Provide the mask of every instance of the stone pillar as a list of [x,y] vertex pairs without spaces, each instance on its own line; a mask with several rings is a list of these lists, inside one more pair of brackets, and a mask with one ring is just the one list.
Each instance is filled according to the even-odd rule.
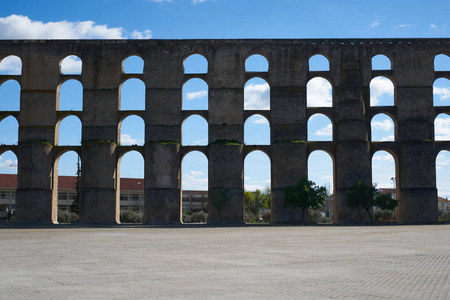
[[[53,181],[54,153],[53,146],[55,142],[56,108],[56,92],[59,79],[59,59],[51,52],[42,57],[37,49],[29,49],[28,56],[21,56],[23,65],[21,80],[21,109],[19,117],[18,178],[18,183],[16,195],[16,222],[34,222],[57,223],[57,196],[54,188],[57,183]],[[39,47],[39,45],[30,45],[30,48]]]
[[155,49],[150,56],[145,58],[144,77],[146,88],[145,139],[145,175],[144,198],[144,223],[151,224],[157,224],[180,223],[182,210],[181,193],[181,159],[180,155],[181,135],[181,108],[182,96],[181,91],[184,79],[183,64],[183,57],[176,53],[168,53],[162,49]]
[[80,222],[118,223],[120,210],[119,196],[117,192],[118,182],[117,157],[118,129],[118,112],[119,88],[122,81],[121,74],[121,63],[123,59],[119,51],[115,53],[106,47],[102,48],[92,47],[81,58],[83,63],[82,80],[84,89],[83,93],[82,142],[82,166],[81,170],[82,178],[82,195],[80,201]]
[[418,50],[414,52],[407,52],[400,56],[396,57],[395,72],[396,88],[396,104],[398,108],[398,142],[400,146],[397,184],[399,192],[397,197],[400,201],[397,217],[400,222],[436,222],[438,218],[438,211],[436,182],[435,153],[433,142],[434,136],[433,84],[434,76],[433,64],[434,52],[425,54]]
[[213,223],[220,222],[218,210],[211,205],[211,198],[218,193],[224,193],[230,202],[220,212],[223,223],[244,223],[244,198],[243,175],[244,160],[243,151],[243,116],[244,86],[245,82],[244,73],[244,58],[237,55],[237,46],[229,48],[225,47],[215,49],[214,55],[210,60],[210,73],[208,77],[209,89],[209,187],[208,222]]
[[[271,162],[272,184],[271,207],[271,223],[286,223],[299,222],[301,218],[301,208],[293,209],[289,207],[284,208],[284,194],[283,189],[287,186],[295,186],[301,178],[307,177],[307,142],[306,88],[308,68],[306,54],[290,50],[286,54],[272,53],[271,57],[275,58],[282,55],[286,58],[280,61],[276,60],[271,61],[269,75],[271,87],[271,145],[272,153]],[[308,220],[308,213],[305,211],[304,219]],[[300,60],[298,55],[305,58]]]
[[358,212],[349,210],[346,204],[347,190],[351,188],[357,183],[361,181],[370,186],[371,184],[371,167],[370,144],[368,140],[368,127],[365,115],[365,104],[362,97],[362,76],[360,68],[360,63],[351,55],[347,56],[343,53],[341,65],[341,75],[339,87],[336,87],[335,95],[336,115],[334,130],[336,148],[335,167],[335,205],[334,209],[335,213],[334,218],[334,223],[353,222],[363,222],[371,220],[365,211]]

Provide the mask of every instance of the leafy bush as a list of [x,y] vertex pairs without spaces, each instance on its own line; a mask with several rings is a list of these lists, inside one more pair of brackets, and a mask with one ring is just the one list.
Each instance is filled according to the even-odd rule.
[[183,211],[182,218],[182,222],[185,223],[207,223],[208,219],[208,215],[206,211],[201,210],[197,212],[187,211]]
[[377,222],[387,222],[394,221],[394,212],[391,210],[383,210],[379,208],[376,208],[374,214],[374,221]]
[[308,209],[308,222],[311,223],[315,223],[330,224],[332,223],[332,219],[321,214],[323,213],[318,210],[314,210],[310,209],[309,211]]
[[143,213],[135,211],[134,211],[130,208],[129,208],[125,210],[121,210],[120,215],[120,222],[123,223],[142,223],[143,221]]
[[446,211],[439,209],[438,212],[439,217],[439,221],[444,222],[449,222],[450,220],[450,210],[446,210]]
[[63,223],[68,224],[73,222],[77,222],[79,219],[79,215],[73,212],[67,211],[69,210],[64,210],[58,209],[57,217],[58,223],[62,224]]
[[272,211],[268,210],[266,211],[262,214],[263,222],[264,223],[270,223],[271,221],[271,212]]

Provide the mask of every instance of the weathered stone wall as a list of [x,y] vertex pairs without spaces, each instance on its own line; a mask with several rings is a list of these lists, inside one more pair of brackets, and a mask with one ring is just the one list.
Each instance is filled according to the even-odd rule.
[[[450,77],[450,72],[435,72],[433,61],[437,54],[450,54],[450,39],[342,39],[316,40],[145,40],[0,41],[0,59],[14,54],[23,61],[22,76],[0,76],[0,83],[10,79],[16,79],[21,85],[21,112],[0,112],[0,120],[9,115],[16,117],[19,123],[19,142],[17,146],[0,146],[0,154],[10,149],[18,156],[18,183],[16,212],[17,222],[56,222],[57,160],[65,151],[74,150],[82,157],[83,183],[80,218],[84,222],[119,222],[118,163],[122,155],[129,150],[137,150],[143,154],[145,162],[145,223],[176,223],[181,221],[181,160],[190,150],[199,150],[207,155],[209,162],[209,192],[225,190],[231,198],[231,204],[222,212],[225,222],[243,223],[243,168],[245,155],[256,149],[264,151],[271,158],[272,181],[272,222],[292,222],[300,217],[298,211],[283,207],[283,187],[296,183],[300,177],[307,176],[307,157],[313,150],[325,150],[332,156],[334,163],[335,222],[345,222],[366,218],[348,210],[345,204],[346,191],[360,180],[371,184],[371,157],[378,150],[388,150],[396,159],[397,195],[400,200],[399,219],[405,222],[437,221],[437,199],[435,161],[438,151],[450,148],[450,142],[434,142],[433,121],[440,112],[450,113],[450,107],[433,107],[432,87],[435,78]],[[190,111],[205,116],[209,125],[209,146],[181,146],[181,125],[187,114],[181,110],[182,85],[192,77],[204,79],[209,87],[209,111]],[[244,123],[249,113],[243,110],[245,82],[256,76],[265,79],[270,86],[271,111],[251,111],[266,116],[271,126],[271,146],[244,146]],[[119,87],[127,78],[142,79],[146,87],[146,111],[124,112],[119,110]],[[329,79],[333,89],[333,108],[306,108],[306,83],[317,75]],[[118,146],[119,124],[127,114],[138,114],[145,120],[145,146]],[[78,79],[83,85],[83,112],[58,112],[58,86],[67,79]],[[63,115],[76,114],[82,121],[82,147],[57,146],[57,124]],[[370,107],[369,90],[370,79],[378,76],[388,76],[395,84],[395,105],[391,107]],[[307,141],[307,119],[314,113],[323,113],[332,119],[334,141],[297,143],[289,141]],[[377,113],[385,113],[392,117],[396,125],[396,142],[370,142],[370,120]],[[184,74],[182,61],[195,52],[202,55],[208,60],[208,72],[204,74]],[[76,55],[82,59],[82,75],[60,75],[60,62],[69,55]],[[253,54],[262,54],[268,59],[269,72],[245,72],[245,60]],[[129,55],[139,55],[144,61],[144,74],[122,74],[122,63]],[[330,60],[330,71],[309,72],[308,59],[315,54],[322,54]],[[372,71],[371,58],[381,53],[391,59],[392,70]],[[217,211],[209,209],[210,222],[218,221]],[[222,141],[237,141],[241,143],[226,143]]]

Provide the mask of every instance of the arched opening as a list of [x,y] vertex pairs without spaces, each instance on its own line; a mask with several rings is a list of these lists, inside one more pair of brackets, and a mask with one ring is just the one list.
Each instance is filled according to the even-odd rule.
[[64,111],[81,111],[83,108],[83,87],[81,83],[77,80],[72,79],[66,81],[60,85],[59,90],[59,109],[57,110]]
[[[386,151],[381,150],[376,152],[372,157],[372,184],[376,186],[377,190],[381,193],[386,194],[390,193],[393,199],[397,199],[397,190],[396,161],[393,156],[393,155]],[[392,221],[396,219],[396,211],[384,211],[379,208],[374,208],[374,222],[380,222],[388,220]]]
[[205,57],[199,54],[193,54],[186,58],[183,63],[184,69],[184,73],[187,74],[206,74],[208,71],[208,62]]
[[17,169],[18,161],[16,155],[11,151],[7,151],[0,154],[0,221],[5,221],[10,222],[14,221],[14,212],[16,195],[17,183]]
[[182,162],[182,209],[183,213],[182,218],[183,223],[206,223],[208,214],[208,159],[204,154],[198,151],[192,151],[184,156]]
[[269,68],[269,64],[266,58],[262,55],[258,54],[255,54],[248,57],[245,62],[245,71],[248,72],[268,72]]
[[68,151],[61,155],[57,160],[56,164],[57,184],[57,191],[58,223],[71,223],[79,220],[79,206],[81,195],[81,161],[79,155],[73,151]]
[[120,89],[120,95],[119,110],[145,110],[145,91],[146,87],[142,80],[134,78],[126,80],[121,86]]
[[260,115],[253,115],[247,119],[244,125],[244,143],[247,145],[270,145],[270,125],[268,121],[264,116]]
[[334,165],[332,157],[326,152],[322,150],[318,150],[311,152],[308,158],[308,180],[312,181],[318,186],[324,186],[327,191],[327,196],[324,205],[318,211],[310,211],[309,216],[310,220],[314,223],[332,223],[334,216],[334,177],[333,175]]
[[446,114],[442,113],[437,116],[434,122],[434,129],[435,137],[434,135],[435,141],[450,141],[450,116]]
[[322,114],[313,114],[309,119],[307,125],[308,130],[307,135],[307,141],[333,141],[333,126],[331,120],[326,116]]
[[307,90],[307,107],[333,107],[332,94],[332,87],[329,81],[324,78],[320,77],[316,77],[308,81],[306,88]]
[[450,56],[443,54],[438,54],[440,55],[436,55],[434,61],[434,70],[437,71],[450,71]]
[[436,158],[436,176],[438,200],[438,206],[439,220],[445,220],[450,218],[450,160],[450,151],[444,151],[440,151]]
[[434,81],[433,86],[433,105],[436,106],[450,106],[450,80],[446,78],[439,78]]
[[122,65],[122,69],[124,74],[143,74],[144,64],[144,62],[142,58],[138,56],[134,55],[130,56],[123,61]]
[[380,54],[373,57],[372,58],[372,70],[391,70],[391,63],[390,59],[387,56]]
[[183,85],[182,94],[182,110],[208,110],[208,85],[203,79],[194,78],[189,80]]
[[70,145],[81,145],[82,131],[82,124],[79,118],[75,116],[67,116],[59,123],[58,130],[58,135],[57,145],[65,145],[63,146]]
[[185,120],[182,125],[182,145],[187,146],[208,145],[208,124],[206,120],[202,117],[198,115],[192,115]]
[[16,56],[12,55],[11,55],[4,58],[0,61],[0,75],[21,75],[22,71],[22,62],[20,58]]
[[19,125],[16,119],[12,116],[9,116],[0,121],[0,134],[1,132],[0,141],[0,145],[16,145],[18,142],[18,131]]
[[138,116],[133,115],[127,117],[121,122],[119,130],[120,134],[120,145],[144,145],[145,135],[145,124],[142,118]]
[[377,114],[372,118],[371,123],[371,141],[376,142],[395,141],[395,124],[389,116],[385,114]]
[[21,89],[20,85],[17,81],[13,80],[7,80],[0,85],[0,111],[20,111],[20,95]]
[[311,57],[310,58],[308,63],[309,65],[309,71],[329,71],[330,67],[329,66],[329,60],[324,55],[318,54]]
[[256,150],[250,153],[245,157],[244,164],[244,186],[245,190],[244,195],[244,204],[245,222],[250,223],[257,223],[261,222],[270,223],[271,217],[270,218],[271,177],[271,163],[269,157],[264,152]]
[[119,163],[119,179],[120,184],[118,190],[120,197],[120,223],[143,223],[144,203],[144,159],[141,153],[134,151],[129,151],[122,156]]
[[69,55],[62,60],[60,64],[60,71],[62,75],[81,75],[82,71],[82,63],[81,59],[77,56],[73,55]]
[[392,81],[388,78],[381,76],[379,76],[372,79],[370,83],[370,106],[394,106],[394,85]]
[[244,87],[244,110],[270,110],[270,86],[265,80],[261,78],[256,77],[247,81]]

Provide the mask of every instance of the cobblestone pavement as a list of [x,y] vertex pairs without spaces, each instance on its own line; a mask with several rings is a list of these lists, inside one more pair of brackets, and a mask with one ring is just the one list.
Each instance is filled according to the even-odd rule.
[[0,299],[7,299],[450,299],[450,225],[430,225],[426,226],[312,227],[200,227],[166,228],[122,226],[105,228],[96,227],[0,228]]

